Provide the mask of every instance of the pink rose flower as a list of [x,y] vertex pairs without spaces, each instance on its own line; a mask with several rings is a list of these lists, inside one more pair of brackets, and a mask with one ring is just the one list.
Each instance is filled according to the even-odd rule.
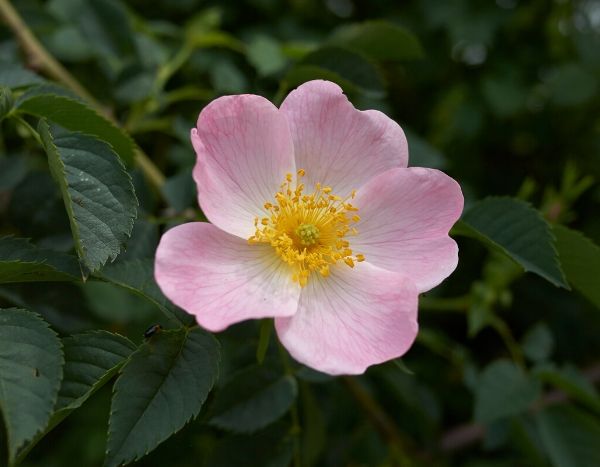
[[199,325],[211,331],[220,331],[237,322],[273,316],[279,340],[297,361],[328,374],[361,374],[369,366],[401,356],[410,348],[417,334],[418,294],[435,287],[458,266],[458,246],[447,234],[462,212],[463,198],[459,185],[439,170],[407,167],[409,153],[402,128],[379,110],[356,111],[338,86],[328,81],[310,81],[290,93],[279,109],[258,95],[224,96],[204,107],[190,136],[198,158],[193,174],[197,184],[199,204],[211,223],[195,222],[174,227],[163,235],[156,254],[155,277],[161,289],[172,302],[195,316]]

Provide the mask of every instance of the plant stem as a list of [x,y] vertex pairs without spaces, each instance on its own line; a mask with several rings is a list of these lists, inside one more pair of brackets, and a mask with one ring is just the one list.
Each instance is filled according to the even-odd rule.
[[[30,65],[43,71],[49,76],[72,90],[113,122],[117,123],[113,117],[108,115],[100,102],[95,99],[83,85],[50,54],[38,40],[19,14],[8,0],[0,0],[0,16],[6,23],[20,43],[23,50],[28,57]],[[140,148],[136,148],[135,161],[152,185],[160,191],[165,177],[151,160]]]
[[11,118],[18,122],[26,128],[37,142],[40,146],[44,146],[39,134],[27,121],[20,116],[15,114],[16,115],[11,115]]
[[0,15],[4,20],[15,35],[29,59],[29,63],[35,68],[41,68],[51,77],[64,84],[96,107],[101,107],[99,102],[57,61],[52,57],[37,39],[18,13],[11,4],[9,0],[0,0]]
[[515,363],[522,368],[526,368],[525,360],[523,353],[519,345],[507,324],[502,320],[497,318],[492,321],[492,326],[498,333],[504,342],[512,357]]

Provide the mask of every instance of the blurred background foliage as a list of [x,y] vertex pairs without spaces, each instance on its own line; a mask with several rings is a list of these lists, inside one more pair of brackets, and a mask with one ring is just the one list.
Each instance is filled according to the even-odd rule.
[[[151,181],[138,166],[131,170],[140,209],[127,250],[117,261],[136,260],[150,264],[161,231],[178,223],[200,218],[191,171],[195,158],[188,134],[204,104],[223,94],[257,93],[279,104],[290,89],[311,78],[326,78],[340,83],[357,108],[379,108],[400,123],[408,134],[411,165],[441,168],[460,182],[468,205],[489,195],[509,195],[531,202],[549,222],[568,225],[600,244],[600,24],[600,0],[397,1],[321,0],[48,0],[18,0],[12,3],[41,42],[130,134],[167,178]],[[471,239],[460,237],[461,262],[451,278],[421,299],[419,340],[402,361],[380,365],[358,378],[329,378],[280,357],[276,339],[267,340],[268,324],[246,322],[218,335],[223,357],[217,388],[199,417],[136,464],[142,466],[233,466],[338,465],[600,466],[600,400],[595,386],[600,379],[600,299],[563,290],[532,274],[525,274],[511,261]],[[30,238],[36,245],[68,252],[74,245],[60,194],[50,175],[45,156],[23,122],[7,118],[0,134],[0,233]],[[85,283],[13,284],[0,286],[0,306],[22,306],[40,313],[61,335],[100,328],[121,333],[139,344],[149,324],[169,325],[153,303],[107,282],[89,281]],[[105,386],[36,446],[23,465],[48,467],[103,465],[111,390]],[[43,83],[41,63],[23,53],[10,29],[0,28],[0,78],[18,96],[20,85]],[[260,366],[255,358],[260,335],[267,345],[265,361]],[[587,277],[590,284],[600,290],[600,277]]]

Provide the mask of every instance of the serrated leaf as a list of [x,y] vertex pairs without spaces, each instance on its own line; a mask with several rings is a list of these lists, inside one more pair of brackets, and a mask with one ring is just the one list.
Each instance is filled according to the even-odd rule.
[[134,259],[126,261],[120,261],[104,268],[97,276],[98,278],[127,289],[149,300],[153,303],[169,318],[174,320],[180,324],[187,325],[194,323],[194,318],[178,308],[172,305],[160,290],[154,278],[154,264],[153,260],[149,258],[143,259]]
[[150,452],[159,444],[181,428],[191,419],[197,416],[218,375],[219,354],[219,343],[209,334],[198,328],[163,331],[153,336],[133,353],[123,368],[114,388],[109,425],[106,466],[118,466],[140,458]]
[[22,309],[0,309],[0,411],[2,412],[8,445],[9,465],[13,462],[20,447],[27,441],[31,439],[46,426],[56,402],[63,371],[63,357],[60,340],[39,315]]
[[423,49],[417,38],[407,30],[399,26],[384,20],[378,20],[355,24],[345,25],[336,31],[330,41],[334,43],[362,53],[369,57],[377,60],[392,61],[414,60],[422,58],[424,54]]
[[539,382],[531,378],[512,362],[507,360],[497,360],[486,367],[481,373],[475,393],[475,399],[474,416],[476,420],[485,423],[489,423],[502,418],[519,414],[527,410],[539,395],[541,388]]
[[18,99],[15,106],[17,111],[47,119],[69,130],[84,133],[95,137],[110,144],[121,159],[129,166],[133,165],[135,146],[133,140],[111,122],[81,101],[64,95],[58,95],[54,92],[50,92],[47,87],[31,88]]
[[79,257],[91,271],[96,271],[108,261],[114,260],[123,248],[131,233],[137,212],[137,200],[134,193],[132,181],[119,159],[107,143],[86,135],[68,132],[57,128],[50,128],[45,121],[40,120],[39,132],[44,144],[52,174],[59,185],[69,218],[76,249]]
[[77,259],[73,256],[50,250],[38,248],[25,239],[12,237],[0,237],[0,283],[51,281],[79,281],[83,278]]
[[325,79],[333,81],[349,92],[359,91],[373,97],[380,97],[385,94],[385,88],[380,69],[366,58],[358,53],[339,47],[323,47],[307,55],[285,75],[285,83],[288,88],[293,88],[309,80],[316,79]]
[[0,62],[0,86],[5,86],[12,89],[16,89],[44,83],[45,80],[31,71],[19,65],[5,62]]
[[55,411],[72,410],[79,407],[100,387],[117,372],[120,367],[136,348],[135,344],[123,336],[105,331],[99,330],[72,335],[63,339],[64,353],[65,357],[64,376],[61,385]]
[[64,373],[53,414],[44,430],[38,433],[35,437],[19,454],[17,462],[21,461],[36,444],[49,432],[84,403],[99,389],[113,377],[136,347],[130,340],[122,336],[105,331],[99,330],[77,334],[63,339],[63,347],[65,359]]
[[489,197],[475,204],[464,213],[462,218],[453,230],[457,234],[462,234],[476,238],[510,257],[526,271],[534,272],[558,287],[569,288],[559,264],[555,244],[555,240],[550,227],[539,212],[526,203],[517,199]]
[[241,433],[252,432],[263,428],[277,420],[287,412],[294,402],[297,395],[297,384],[295,378],[289,375],[279,375],[265,366],[253,366],[239,372],[223,387],[217,393],[211,410],[213,414],[210,420],[211,424],[225,430]]
[[574,288],[577,290],[600,309],[600,247],[595,244],[581,233],[563,226],[555,225],[553,231],[556,237],[556,243],[559,254],[561,264],[567,278]]
[[553,466],[558,467],[594,467],[600,465],[600,450],[597,445],[600,438],[600,422],[597,417],[593,417],[574,407],[566,405],[549,407],[536,415],[536,423],[544,450],[548,455]]

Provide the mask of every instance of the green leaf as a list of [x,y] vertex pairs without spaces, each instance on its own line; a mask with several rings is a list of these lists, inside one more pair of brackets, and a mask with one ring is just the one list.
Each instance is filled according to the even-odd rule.
[[577,290],[600,309],[600,287],[598,287],[598,277],[600,277],[600,247],[595,244],[581,233],[563,226],[555,225],[553,229],[557,242],[557,247],[562,267],[568,280],[576,290]]
[[0,86],[4,86],[13,89],[18,89],[46,82],[43,78],[28,70],[19,65],[5,62],[0,62]]
[[454,233],[473,237],[510,257],[526,271],[534,272],[557,286],[569,288],[559,264],[555,244],[555,240],[550,227],[538,211],[525,202],[513,198],[490,197],[478,202],[464,213],[462,219],[455,227]]
[[211,410],[213,415],[210,420],[211,424],[225,430],[241,433],[249,433],[263,428],[277,420],[287,412],[295,401],[297,394],[297,384],[295,378],[289,375],[279,375],[265,366],[252,366],[234,375],[217,393]]
[[197,416],[218,375],[219,353],[219,343],[209,334],[198,328],[161,331],[149,339],[133,353],[124,367],[115,385],[110,415],[106,466],[117,466],[140,458],[181,428],[192,418]]
[[365,57],[355,52],[338,47],[324,47],[308,54],[295,66],[288,72],[285,78],[285,83],[288,89],[293,88],[307,81],[314,79],[324,79],[334,81],[348,92],[361,92],[373,97],[380,97],[385,94],[385,87],[380,70]]
[[135,48],[133,39],[134,35],[126,9],[121,2],[113,0],[88,0],[83,3],[84,8],[79,18],[80,30],[94,48],[102,55],[118,63],[125,58],[134,54]]
[[331,39],[332,43],[343,46],[361,53],[375,60],[392,61],[414,60],[423,58],[424,54],[423,49],[417,38],[407,30],[395,24],[382,20],[370,21],[359,24],[346,25],[336,31]]
[[14,101],[12,97],[12,93],[10,89],[1,85],[0,86],[0,121],[4,119],[9,113],[13,107]]
[[133,164],[135,148],[133,140],[111,122],[84,103],[74,98],[50,92],[47,87],[36,87],[29,90],[16,101],[16,111],[47,119],[69,130],[84,133],[98,138],[110,144],[121,159],[129,166]]
[[39,315],[22,309],[0,309],[0,409],[2,413],[8,445],[9,465],[13,462],[20,447],[46,426],[56,402],[63,371],[63,357],[60,340]]
[[50,250],[38,248],[30,243],[27,239],[8,237],[0,237],[0,283],[51,281],[81,281],[82,273],[76,258],[70,255]]
[[60,411],[66,410],[70,411],[79,407],[98,389],[114,376],[120,367],[137,347],[130,340],[120,335],[101,330],[97,330],[74,335],[63,339],[64,352],[65,356],[64,377],[61,385],[55,410]]
[[285,67],[286,63],[285,57],[278,42],[269,36],[263,35],[258,35],[248,44],[247,51],[247,56],[248,60],[256,69],[260,76],[266,76],[271,75],[280,71]]
[[178,308],[172,305],[160,290],[154,279],[154,264],[153,260],[149,258],[143,259],[134,259],[126,261],[122,261],[105,267],[97,276],[98,278],[127,289],[145,298],[153,303],[170,319],[174,320],[178,323],[184,325],[190,325],[194,323],[194,318]]
[[74,335],[63,339],[63,347],[65,358],[64,374],[54,411],[44,431],[38,433],[36,437],[19,454],[18,462],[22,460],[35,445],[49,432],[84,403],[113,377],[136,347],[131,341],[122,336],[105,331],[99,330]]
[[114,260],[122,250],[131,233],[137,213],[137,203],[131,179],[119,159],[108,144],[90,136],[68,132],[55,128],[50,129],[45,120],[40,120],[39,132],[45,146],[51,171],[60,188],[68,215],[77,253],[80,258],[90,270],[96,271],[108,261]]
[[490,423],[501,418],[516,415],[525,411],[538,397],[541,389],[539,382],[531,378],[512,362],[507,360],[497,360],[485,368],[481,374],[475,393],[475,411],[474,416],[476,420],[485,423]]
[[554,345],[554,340],[551,332],[547,324],[540,322],[530,329],[525,335],[522,342],[522,349],[526,357],[533,362],[539,362],[547,360],[550,358]]
[[600,437],[600,423],[597,417],[593,417],[582,411],[567,405],[547,407],[536,415],[536,423],[544,450],[548,455],[553,466],[558,467],[595,467],[600,465],[600,451],[598,444]]

